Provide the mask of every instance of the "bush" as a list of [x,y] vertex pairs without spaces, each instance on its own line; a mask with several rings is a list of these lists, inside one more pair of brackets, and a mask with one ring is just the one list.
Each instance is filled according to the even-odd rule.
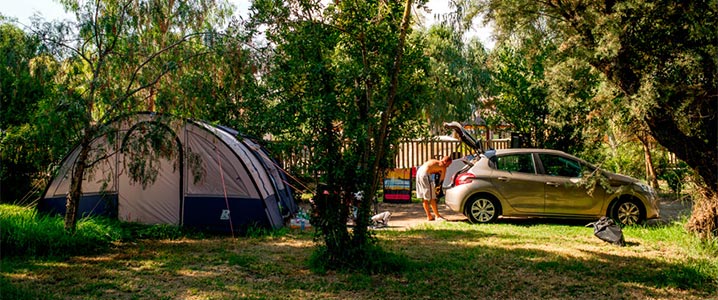
[[199,233],[190,232],[176,226],[168,225],[150,225],[122,222],[115,219],[103,217],[87,217],[79,220],[74,234],[67,233],[64,229],[64,220],[59,216],[50,216],[37,213],[35,209],[11,205],[0,205],[0,241],[3,257],[13,256],[34,257],[66,257],[74,255],[85,255],[104,251],[116,242],[143,239],[175,239],[190,235],[199,235]]
[[0,243],[3,243],[3,256],[66,256],[91,253],[101,250],[107,247],[114,241],[121,239],[121,232],[112,221],[102,218],[83,218],[78,222],[76,233],[72,235],[65,233],[63,220],[58,217],[40,215],[33,209],[9,205],[0,205]]
[[665,181],[672,192],[676,195],[682,194],[687,178],[691,176],[691,171],[685,162],[680,161],[676,165],[672,166],[667,164],[661,163],[658,173],[658,178]]
[[[602,168],[603,168],[612,172],[623,174],[636,178],[645,178],[645,165],[643,147],[638,143],[623,143],[618,146],[614,153],[608,146],[604,144],[602,154],[605,159]],[[596,161],[595,163],[600,163],[600,161]]]

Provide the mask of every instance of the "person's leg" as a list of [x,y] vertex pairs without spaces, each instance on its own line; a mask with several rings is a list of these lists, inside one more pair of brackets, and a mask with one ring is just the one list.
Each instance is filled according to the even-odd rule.
[[443,218],[439,213],[438,209],[437,200],[435,199],[431,199],[431,208],[432,208],[434,213],[437,219],[438,218]]
[[431,214],[429,206],[429,201],[425,199],[424,198],[422,202],[423,206],[423,207],[427,216],[427,219],[431,221],[435,219],[434,218]]

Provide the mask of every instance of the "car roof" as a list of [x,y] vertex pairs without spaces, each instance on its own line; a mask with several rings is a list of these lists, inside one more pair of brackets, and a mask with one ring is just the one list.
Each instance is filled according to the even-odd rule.
[[489,150],[491,151],[495,151],[495,153],[489,153],[489,155],[485,155],[488,159],[492,156],[509,154],[524,153],[550,154],[566,156],[576,159],[585,164],[592,166],[594,166],[593,164],[575,156],[559,150],[550,149],[530,148],[508,148],[510,149],[505,149]]

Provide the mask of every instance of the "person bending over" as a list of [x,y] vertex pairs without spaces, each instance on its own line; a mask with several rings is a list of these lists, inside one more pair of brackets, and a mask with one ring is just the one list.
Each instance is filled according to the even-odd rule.
[[451,156],[444,156],[441,160],[431,159],[422,164],[417,171],[416,178],[416,192],[417,198],[422,199],[422,203],[428,220],[431,221],[435,220],[435,217],[431,215],[430,206],[438,220],[446,220],[438,213],[436,190],[435,192],[434,182],[431,178],[431,175],[435,174],[439,174],[440,179],[439,182],[443,182],[446,175],[446,169],[451,163]]

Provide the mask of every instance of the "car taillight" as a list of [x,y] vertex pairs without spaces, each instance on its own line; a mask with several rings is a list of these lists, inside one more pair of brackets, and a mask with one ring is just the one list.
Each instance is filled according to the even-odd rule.
[[454,186],[458,186],[464,184],[469,183],[475,178],[474,174],[468,172],[466,173],[459,174],[458,177],[457,175],[454,181]]

